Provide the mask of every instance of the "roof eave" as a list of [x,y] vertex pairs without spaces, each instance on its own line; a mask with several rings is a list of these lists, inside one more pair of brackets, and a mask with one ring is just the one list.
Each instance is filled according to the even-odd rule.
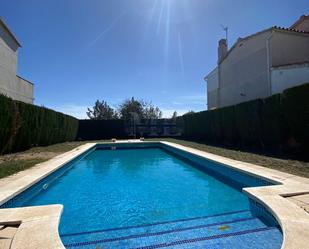
[[219,64],[221,64],[229,55],[234,48],[240,43],[252,38],[253,37],[265,32],[272,31],[273,29],[273,27],[269,28],[268,28],[253,34],[243,38],[239,38],[228,51],[228,52],[224,58],[224,59],[221,60]]
[[16,37],[11,31],[2,18],[0,16],[0,24],[2,24],[4,28],[8,33],[11,37],[16,43],[18,46],[18,47],[22,47],[22,46],[19,42]]
[[277,26],[273,26],[273,27],[266,29],[248,36],[244,38],[239,38],[228,51],[228,52],[224,59],[221,60],[219,64],[221,64],[229,55],[232,50],[240,43],[258,35],[262,33],[264,33],[270,31],[288,32],[289,33],[305,35],[309,35],[309,32],[302,31],[294,29],[285,28]]

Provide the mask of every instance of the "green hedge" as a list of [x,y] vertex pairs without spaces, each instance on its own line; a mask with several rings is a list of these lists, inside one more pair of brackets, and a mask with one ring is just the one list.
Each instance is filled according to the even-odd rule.
[[283,145],[288,139],[290,134],[289,127],[284,116],[284,113],[282,103],[282,94],[277,94],[263,100],[263,104],[261,106],[261,112],[260,119],[261,123],[262,139],[263,143],[267,146]]
[[72,117],[46,108],[24,103],[23,102],[15,101],[0,94],[0,154],[6,153],[10,153],[27,149],[33,146],[44,146],[56,143],[75,140],[78,128],[78,120]]
[[307,146],[309,145],[309,83],[304,85],[291,88],[284,91],[282,95],[282,103],[284,116],[291,130],[291,133],[295,139],[298,143],[303,144]]
[[261,99],[251,101],[242,103],[235,106],[235,116],[237,131],[238,132],[241,145],[245,146],[250,145],[261,145],[261,131],[260,112],[262,103]]
[[235,108],[234,106],[231,106],[218,109],[219,110],[220,110],[221,121],[222,137],[222,142],[226,144],[237,144],[238,142],[238,132],[236,123]]
[[236,105],[213,110],[196,113],[183,116],[184,136],[190,139],[204,140],[209,142],[230,144],[235,145],[262,147],[269,147],[276,148],[289,145],[291,141],[295,141],[302,147],[308,148],[309,142],[309,83],[303,85],[285,90],[282,94],[277,94],[264,99],[259,99],[242,103]]
[[77,139],[80,140],[94,140],[107,139],[118,138],[116,139],[123,138],[127,138],[127,136],[125,132],[125,121],[120,119],[117,119],[113,120],[79,120],[79,127],[77,135]]

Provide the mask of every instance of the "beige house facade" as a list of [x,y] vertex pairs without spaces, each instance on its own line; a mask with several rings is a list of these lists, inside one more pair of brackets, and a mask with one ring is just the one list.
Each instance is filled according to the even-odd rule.
[[[218,56],[218,66],[205,77],[207,84],[208,110],[231,105],[259,98],[264,98],[280,92],[290,87],[303,84],[309,81],[309,28],[307,24],[309,20],[308,16],[302,16],[298,21],[289,28],[273,27],[244,38],[240,38],[228,51],[226,41],[223,39],[219,41]],[[294,26],[304,30],[293,29]]]
[[34,99],[33,95],[34,85],[30,82],[17,75],[18,50],[21,46],[20,44],[8,27],[0,17],[0,93],[9,97],[15,100],[22,101],[28,103],[33,104]]

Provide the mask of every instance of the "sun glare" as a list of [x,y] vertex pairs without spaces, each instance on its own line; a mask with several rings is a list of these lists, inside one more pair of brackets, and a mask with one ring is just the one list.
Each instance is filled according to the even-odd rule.
[[[164,56],[164,65],[166,70],[168,70],[168,66],[171,43],[176,44],[175,48],[178,49],[179,61],[180,69],[183,76],[184,74],[183,44],[181,30],[178,24],[186,20],[187,18],[186,14],[189,12],[188,0],[154,0],[151,8],[150,15],[150,21],[155,27],[156,32],[157,36],[162,37],[163,50]],[[172,32],[177,35],[171,35]]]

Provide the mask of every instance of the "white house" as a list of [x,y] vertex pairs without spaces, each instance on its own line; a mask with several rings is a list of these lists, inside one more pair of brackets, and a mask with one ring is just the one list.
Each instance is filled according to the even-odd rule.
[[208,109],[212,109],[232,105],[246,101],[270,96],[281,92],[285,89],[308,82],[309,82],[309,16],[303,16],[289,28],[284,28],[275,26],[259,32],[244,38],[239,38],[235,44],[228,50],[226,40],[223,39],[219,41],[218,56],[218,66],[205,77],[207,85]]
[[26,80],[17,75],[17,68],[18,50],[21,46],[16,38],[1,18],[0,19],[0,93],[17,100],[32,104],[34,99],[33,96],[33,83]]

